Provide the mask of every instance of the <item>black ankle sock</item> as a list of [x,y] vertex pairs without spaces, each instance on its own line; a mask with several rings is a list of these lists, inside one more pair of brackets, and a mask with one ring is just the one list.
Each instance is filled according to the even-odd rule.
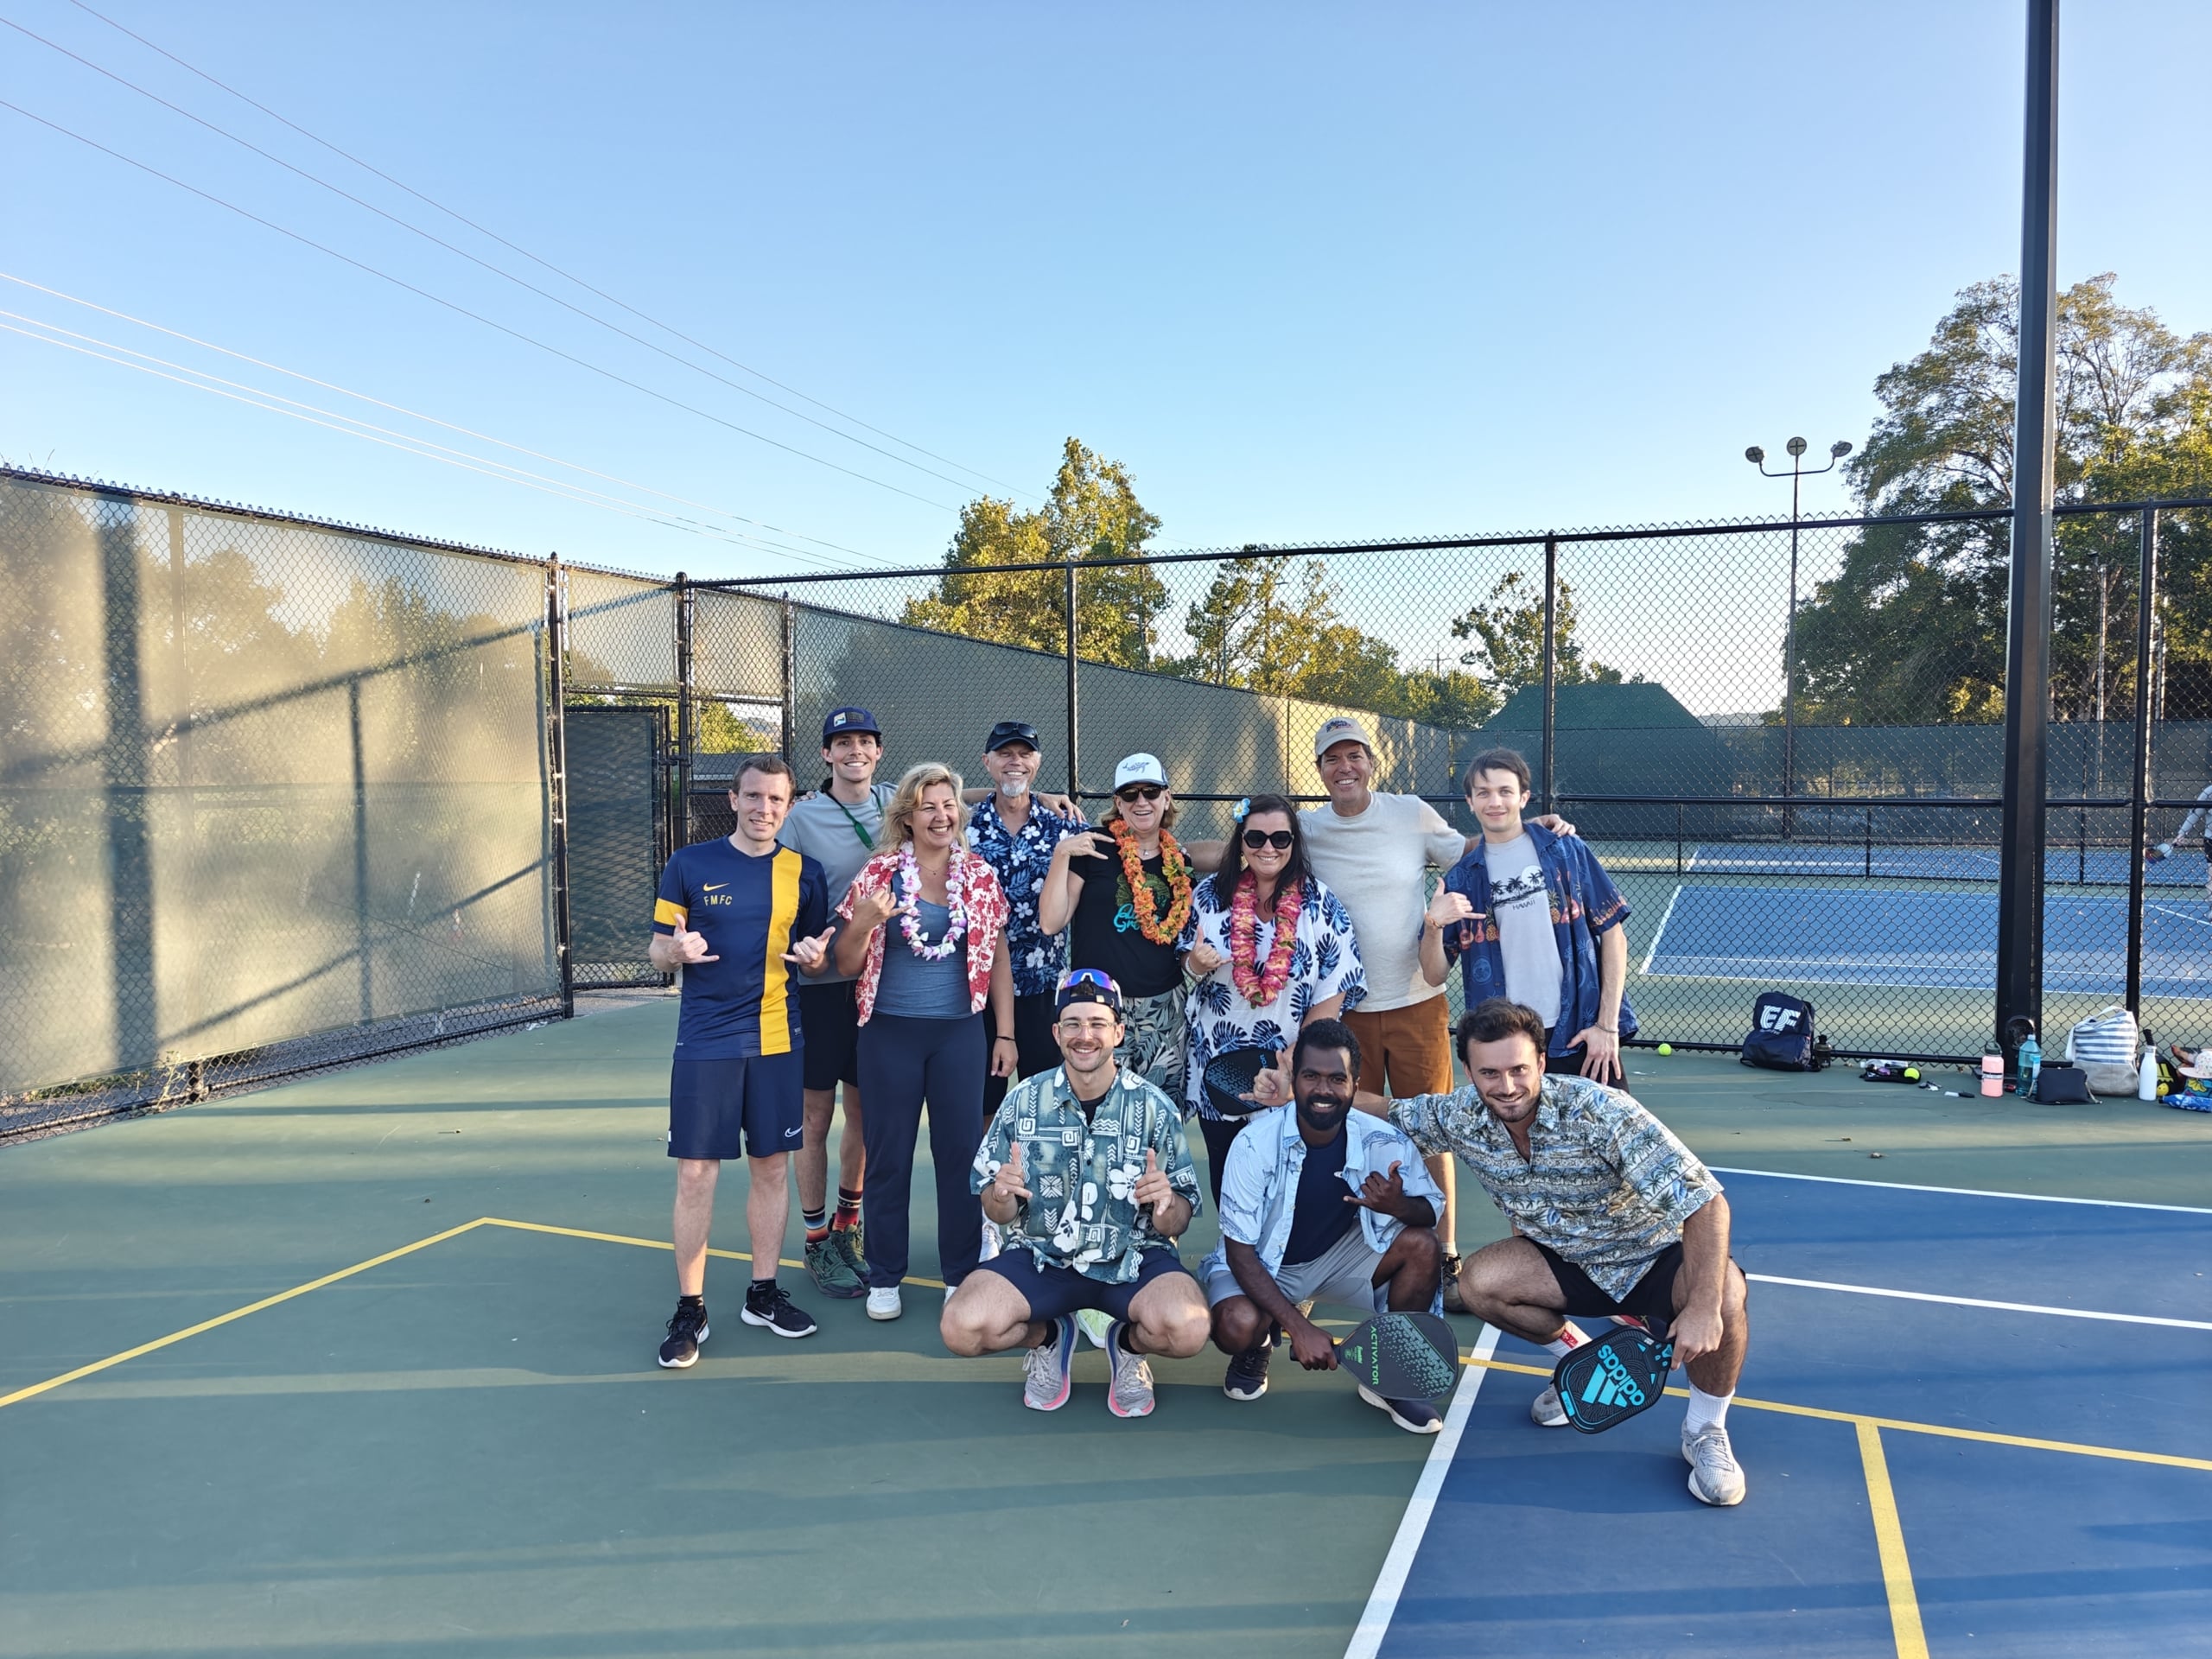
[[1133,1333],[1133,1325],[1124,1324],[1117,1338],[1118,1344],[1122,1351],[1133,1355],[1138,1355],[1140,1351],[1135,1348],[1130,1339]]
[[679,1294],[679,1308],[703,1310],[705,1306],[703,1295],[686,1295]]
[[772,1294],[777,1282],[772,1276],[766,1279],[753,1279],[749,1281],[748,1299],[764,1298]]

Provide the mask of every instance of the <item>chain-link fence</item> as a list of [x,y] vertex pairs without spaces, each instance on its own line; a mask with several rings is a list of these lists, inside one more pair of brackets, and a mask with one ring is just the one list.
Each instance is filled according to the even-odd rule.
[[544,566],[346,530],[8,475],[0,483],[0,1132],[18,1132],[556,1012],[560,1006],[549,849]]
[[[1761,988],[1806,994],[1840,1051],[1967,1058],[1992,1034],[2001,805],[2007,521],[2001,513],[1473,538],[726,582],[664,582],[16,474],[0,474],[0,570],[11,597],[0,684],[0,1134],[213,1090],[558,1011],[574,987],[656,982],[642,950],[653,880],[671,847],[728,830],[726,785],[742,752],[785,749],[809,784],[822,718],[840,704],[870,707],[888,734],[882,776],[935,759],[975,779],[990,724],[1027,719],[1044,737],[1042,781],[1097,807],[1122,755],[1148,749],[1165,761],[1191,838],[1224,835],[1231,803],[1262,790],[1322,800],[1311,740],[1331,715],[1358,713],[1376,734],[1376,788],[1422,794],[1471,833],[1461,773],[1475,752],[1506,745],[1529,760],[1538,801],[1573,820],[1630,899],[1629,987],[1645,1040],[1733,1047]],[[2200,823],[2177,836],[2212,774],[2212,516],[2197,502],[2063,511],[2056,562],[2044,958],[2047,1028],[2120,1001],[2175,1038],[2212,1035],[2212,920]]]

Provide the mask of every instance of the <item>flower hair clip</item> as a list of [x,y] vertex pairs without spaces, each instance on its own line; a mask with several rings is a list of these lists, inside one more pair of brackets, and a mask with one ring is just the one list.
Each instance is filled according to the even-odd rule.
[[1248,817],[1251,809],[1250,799],[1247,797],[1240,800],[1233,810],[1232,816],[1234,821],[1241,824]]

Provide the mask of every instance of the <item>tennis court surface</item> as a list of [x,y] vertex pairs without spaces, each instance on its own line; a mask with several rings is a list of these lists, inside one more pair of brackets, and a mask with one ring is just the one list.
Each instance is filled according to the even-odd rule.
[[[1100,1356],[1078,1360],[1075,1399],[1049,1417],[1020,1408],[1017,1363],[944,1357],[923,1282],[893,1325],[800,1293],[823,1328],[798,1344],[721,1321],[696,1370],[661,1373],[652,1355],[671,1303],[663,1103],[672,1010],[654,1003],[0,1151],[0,1655],[531,1656],[915,1652],[1433,1653],[1899,1653],[1902,1583],[1933,1654],[2212,1652],[2212,1443],[2202,1424],[2212,1216],[1913,1191],[1904,1184],[2186,1205],[2212,1189],[2212,1120],[2147,1106],[2026,1108],[1637,1054],[1631,1085],[1716,1166],[1901,1185],[1728,1175],[1758,1323],[1733,1428],[1751,1484],[1742,1509],[1708,1511],[1685,1492],[1672,1402],[1597,1440],[1528,1424],[1537,1356],[1457,1321],[1471,1353],[1452,1447],[1396,1432],[1336,1380],[1281,1363],[1263,1402],[1225,1401],[1217,1356],[1160,1367],[1159,1412],[1128,1423],[1104,1410]],[[2139,1324],[1821,1287],[1843,1285],[2196,1323]],[[1861,1422],[1872,1421],[1897,1522],[1885,1557]],[[709,1303],[734,1303],[747,1263],[721,1256],[709,1269]],[[741,1181],[725,1185],[717,1244],[741,1246]],[[1462,1246],[1497,1230],[1478,1199]]]

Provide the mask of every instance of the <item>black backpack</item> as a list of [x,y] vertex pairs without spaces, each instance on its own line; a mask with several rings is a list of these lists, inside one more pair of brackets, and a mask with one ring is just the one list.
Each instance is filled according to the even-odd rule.
[[1770,990],[1760,993],[1752,1004],[1752,1027],[1743,1042],[1739,1058],[1743,1065],[1778,1070],[1809,1071],[1821,1070],[1831,1059],[1826,1042],[1815,1040],[1815,1010],[1811,1003],[1788,994]]

